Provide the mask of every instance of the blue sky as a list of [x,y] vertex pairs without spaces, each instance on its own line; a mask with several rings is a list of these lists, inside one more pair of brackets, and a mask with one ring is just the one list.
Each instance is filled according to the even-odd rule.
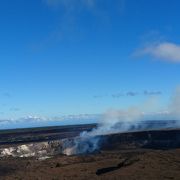
[[48,118],[84,114],[100,114],[110,108],[125,108],[142,102],[150,96],[155,96],[161,100],[160,106],[165,106],[173,91],[180,83],[180,26],[179,22],[180,12],[180,1],[176,0],[172,1],[168,0],[153,0],[149,1],[139,0],[136,1],[128,0],[33,0],[29,1],[21,0],[7,0],[1,2],[0,11],[0,120],[18,119],[29,116],[44,117]]

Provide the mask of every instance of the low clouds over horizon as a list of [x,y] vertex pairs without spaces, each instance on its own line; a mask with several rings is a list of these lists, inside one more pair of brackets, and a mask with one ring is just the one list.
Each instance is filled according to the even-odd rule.
[[27,116],[18,118],[0,118],[0,129],[15,128],[21,128],[34,127],[51,126],[62,125],[81,124],[93,123],[97,122],[97,121],[100,116],[100,114],[77,114],[73,115],[68,115],[52,117],[35,116],[31,115]]

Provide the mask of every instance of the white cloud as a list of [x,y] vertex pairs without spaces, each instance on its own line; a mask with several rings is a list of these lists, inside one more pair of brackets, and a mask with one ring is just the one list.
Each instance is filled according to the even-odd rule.
[[154,57],[159,59],[164,60],[171,62],[175,62],[180,63],[180,45],[173,43],[168,42],[164,42],[162,43],[156,43],[149,45],[144,48],[140,50],[135,54],[142,55],[150,55]]

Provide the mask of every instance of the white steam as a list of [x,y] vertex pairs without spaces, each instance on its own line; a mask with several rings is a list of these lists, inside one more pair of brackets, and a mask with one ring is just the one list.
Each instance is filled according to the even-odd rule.
[[99,141],[99,137],[97,136],[92,135],[89,133],[85,131],[84,132],[80,134],[80,136],[73,139],[64,139],[63,142],[63,149],[62,153],[67,155],[82,154],[87,153],[91,153],[98,149],[99,149],[99,144],[98,146]]
[[172,97],[169,107],[171,117],[175,119],[180,120],[180,87],[176,88],[176,90],[173,96]]
[[[133,131],[140,130],[138,129],[144,130],[147,128],[145,123],[141,123],[150,120],[177,120],[176,124],[173,125],[175,128],[180,127],[180,88],[177,88],[174,95],[173,96],[170,101],[169,105],[167,106],[167,110],[161,110],[157,112],[154,111],[154,109],[158,109],[158,104],[157,100],[152,97],[148,101],[144,103],[140,106],[132,107],[126,109],[122,109],[118,110],[112,109],[105,112],[102,119],[97,128],[96,128],[89,132],[84,132],[78,137],[70,140],[66,139],[64,141],[63,149],[64,147],[63,153],[67,155],[80,154],[94,152],[94,151],[99,149],[99,145],[100,135],[101,135],[124,132]],[[165,126],[160,128],[165,128],[170,127],[167,125],[163,125]]]

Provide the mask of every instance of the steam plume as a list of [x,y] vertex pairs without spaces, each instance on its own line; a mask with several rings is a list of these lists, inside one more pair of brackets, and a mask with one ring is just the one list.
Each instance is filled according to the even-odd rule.
[[[180,87],[176,88],[175,92],[171,99],[170,106],[169,104],[170,115],[173,119],[180,120]],[[178,124],[180,125],[180,121],[177,122],[179,122]]]
[[[85,132],[81,133],[79,137],[70,140],[68,139],[64,140],[64,151],[63,149],[64,154],[69,155],[87,153],[89,153],[99,149],[100,135],[132,131],[141,130],[146,130],[146,123],[141,123],[150,120],[157,120],[161,121],[166,120],[177,120],[177,123],[173,126],[176,127],[180,127],[180,92],[180,88],[177,88],[175,92],[175,93],[171,99],[166,111],[154,112],[154,107],[157,108],[158,102],[156,101],[157,99],[152,98],[147,101],[140,106],[132,107],[126,109],[122,109],[118,110],[112,109],[105,112],[100,123],[99,123],[98,127],[89,132]],[[165,128],[170,127],[166,123],[165,126],[160,128]],[[157,128],[159,127],[154,127]]]

